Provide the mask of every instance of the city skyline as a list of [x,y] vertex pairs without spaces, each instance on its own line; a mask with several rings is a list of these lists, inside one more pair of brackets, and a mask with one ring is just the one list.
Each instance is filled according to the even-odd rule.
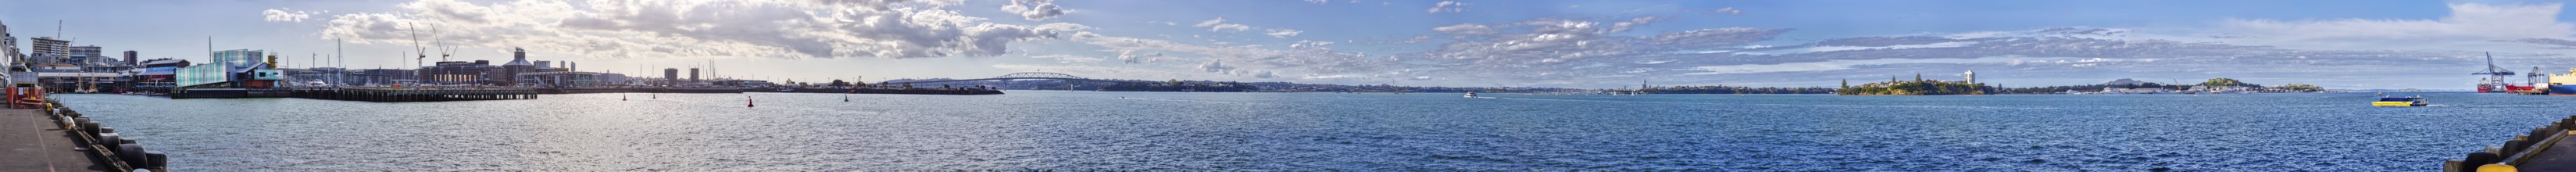
[[18,39],[59,36],[77,46],[100,46],[104,52],[139,51],[142,58],[201,59],[202,50],[267,49],[293,68],[307,67],[309,56],[334,54],[334,40],[345,40],[349,68],[411,68],[414,31],[426,47],[443,42],[460,49],[452,60],[509,60],[508,48],[528,48],[531,60],[585,63],[584,71],[653,76],[661,69],[702,67],[724,76],[812,82],[836,79],[977,78],[1020,72],[1056,72],[1094,78],[1200,80],[1418,86],[1618,88],[1646,79],[1661,85],[1832,87],[1841,79],[1864,80],[1921,73],[1927,78],[1960,78],[1960,71],[1983,71],[1981,82],[2021,86],[2082,85],[2124,78],[2152,81],[2234,78],[2265,85],[2304,83],[2339,89],[2468,89],[2480,76],[2466,75],[2484,68],[2481,52],[2493,52],[2503,68],[2551,74],[2576,65],[2563,52],[2576,46],[2576,28],[2563,21],[2562,3],[2510,1],[2057,2],[2053,1],[1925,2],[1906,1],[1350,1],[924,1],[868,2],[812,1],[419,1],[198,1],[112,2],[9,1],[0,19]]

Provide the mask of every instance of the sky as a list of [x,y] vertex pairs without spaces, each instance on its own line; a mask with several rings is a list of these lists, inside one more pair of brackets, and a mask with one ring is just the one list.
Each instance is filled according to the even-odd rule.
[[2561,70],[2575,68],[2576,26],[2565,21],[2564,3],[2553,1],[2055,1],[2033,0],[1951,1],[1864,0],[1490,1],[1343,0],[1105,1],[1002,0],[369,0],[335,1],[236,0],[135,1],[0,1],[0,21],[16,39],[57,36],[112,52],[137,51],[146,58],[204,59],[207,50],[258,49],[281,55],[286,67],[409,68],[438,60],[507,62],[510,48],[526,48],[530,59],[580,63],[580,71],[626,73],[673,68],[707,68],[715,76],[778,81],[883,80],[909,78],[983,78],[1021,72],[1048,72],[1103,79],[1255,81],[1416,86],[1618,88],[1641,84],[1782,87],[1835,87],[1843,81],[1878,82],[1881,77],[1956,80],[1975,70],[1979,82],[2014,87],[2094,84],[2124,78],[2153,82],[2197,83],[2210,78],[2231,78],[2264,85],[2303,83],[2338,89],[2470,89],[2491,53],[2497,66],[2523,73],[2567,74]]

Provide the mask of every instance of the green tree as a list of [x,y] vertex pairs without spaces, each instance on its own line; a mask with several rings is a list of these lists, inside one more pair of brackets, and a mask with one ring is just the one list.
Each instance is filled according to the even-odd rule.
[[2239,81],[2234,79],[2226,78],[2214,78],[2206,81],[2197,85],[2201,86],[2218,87],[2233,86],[2256,87],[2261,87],[2260,85],[2250,84]]
[[2295,84],[2288,84],[2277,87],[2276,88],[2299,92],[2312,92],[2325,90],[2321,87],[2307,84]]

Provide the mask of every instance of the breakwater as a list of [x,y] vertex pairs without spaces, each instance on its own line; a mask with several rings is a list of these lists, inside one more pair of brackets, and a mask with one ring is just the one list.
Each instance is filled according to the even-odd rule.
[[[136,138],[123,136],[118,133],[117,129],[92,120],[89,116],[54,101],[47,101],[40,107],[33,109],[60,127],[62,132],[68,135],[68,139],[76,144],[74,150],[82,150],[94,166],[90,169],[112,171],[135,171],[139,169],[146,169],[154,171],[164,171],[168,161],[167,154],[147,149]],[[43,147],[42,149],[58,149],[61,147]],[[36,140],[53,140],[41,138]]]
[[2478,171],[2482,168],[2492,168],[2519,169],[2525,171],[2559,171],[2576,170],[2576,149],[2576,145],[2561,144],[2564,140],[2572,135],[2568,132],[2576,127],[2576,116],[2570,116],[2539,127],[2531,129],[2528,133],[2513,136],[2511,140],[2492,146],[2458,159],[2448,159],[2441,164],[2445,172],[2469,172]]
[[515,88],[311,88],[307,89],[292,89],[292,97],[319,99],[382,102],[415,102],[440,101],[493,100],[534,99],[538,97],[538,91],[533,89]]

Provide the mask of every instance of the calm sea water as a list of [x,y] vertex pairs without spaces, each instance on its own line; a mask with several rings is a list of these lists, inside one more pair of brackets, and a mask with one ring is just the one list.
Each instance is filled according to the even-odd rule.
[[[795,94],[600,94],[548,95],[536,100],[382,103],[301,99],[172,99],[117,95],[58,95],[60,99],[153,149],[170,154],[175,171],[573,171],[646,170],[709,171],[964,170],[1064,169],[1069,170],[1516,170],[1933,171],[2208,170],[2427,171],[2439,168],[2439,161],[2475,151],[2576,111],[2576,97],[2459,93],[2424,93],[2437,107],[2368,108],[2372,94],[1871,96],[1777,95],[1659,95],[1633,96],[1487,94],[1496,99],[1469,99],[1453,94],[1198,93],[1014,91],[1007,95],[972,96]],[[760,105],[744,108],[746,96]]]

